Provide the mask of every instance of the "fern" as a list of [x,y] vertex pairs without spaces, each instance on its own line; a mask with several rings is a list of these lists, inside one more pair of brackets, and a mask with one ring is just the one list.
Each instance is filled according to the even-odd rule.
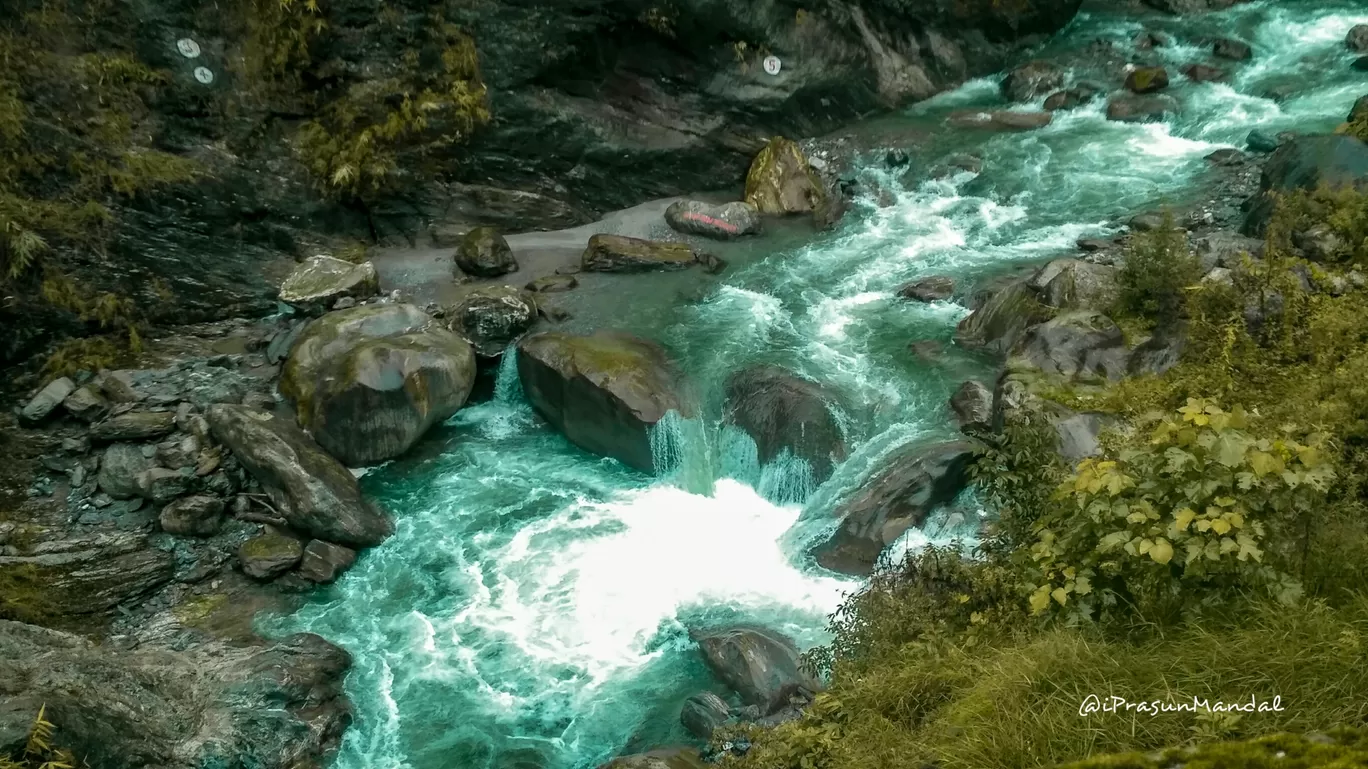
[[52,740],[55,729],[54,724],[45,718],[45,704],[41,708],[30,730],[24,750],[25,757],[42,757],[52,752]]

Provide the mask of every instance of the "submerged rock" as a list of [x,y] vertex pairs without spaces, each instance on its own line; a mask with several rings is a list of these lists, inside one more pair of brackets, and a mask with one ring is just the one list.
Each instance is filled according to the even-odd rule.
[[1022,112],[1007,110],[964,110],[951,113],[946,122],[953,127],[1001,131],[1022,131],[1038,129],[1048,125],[1052,122],[1053,116],[1052,112]]
[[1213,48],[1214,55],[1220,58],[1237,61],[1243,61],[1252,58],[1252,49],[1248,44],[1241,41],[1229,38],[1222,38],[1215,41]]
[[825,205],[827,194],[821,179],[811,168],[798,143],[782,137],[774,137],[755,157],[746,176],[744,200],[762,214],[779,215],[813,212]]
[[519,268],[511,248],[504,237],[491,227],[478,227],[473,229],[462,238],[453,256],[454,265],[463,273],[478,277],[498,277],[515,271]]
[[1044,103],[1044,109],[1049,111],[1070,110],[1084,105],[1096,99],[1101,93],[1100,89],[1086,85],[1079,85],[1068,89],[1056,92],[1048,97]]
[[1169,76],[1165,67],[1139,67],[1131,71],[1127,76],[1125,82],[1125,87],[1130,91],[1137,94],[1147,94],[1157,92],[1169,86]]
[[292,528],[316,538],[356,546],[373,546],[384,540],[391,531],[391,526],[379,508],[363,497],[352,473],[324,451],[294,424],[284,418],[243,406],[220,404],[210,407],[206,414],[214,438],[229,448],[240,463],[267,489],[281,514]]
[[1182,69],[1183,74],[1189,79],[1195,82],[1212,82],[1224,80],[1226,77],[1226,72],[1218,67],[1202,64],[1191,64]]
[[822,686],[801,669],[799,653],[793,641],[778,633],[757,627],[739,627],[724,630],[701,633],[695,637],[706,663],[719,680],[737,692],[746,703],[766,708],[788,690],[797,685],[815,693]]
[[1045,61],[1036,60],[1017,67],[1009,72],[1001,82],[1000,89],[1005,99],[1014,102],[1028,102],[1057,89],[1064,84],[1065,72],[1057,66]]
[[533,408],[577,446],[596,454],[611,456],[636,469],[651,472],[655,471],[649,436],[650,428],[672,410],[691,417],[692,407],[683,394],[680,376],[660,345],[626,333],[600,331],[582,337],[559,332],[542,332],[525,338],[518,346],[517,368],[522,387]]
[[840,504],[835,513],[840,523],[829,539],[813,551],[816,561],[826,569],[861,576],[869,574],[885,547],[897,540],[910,528],[921,525],[933,510],[953,500],[968,484],[968,471],[975,445],[964,440],[945,443],[904,447],[884,463],[881,471],[863,484],[853,496]]
[[758,211],[753,205],[743,202],[733,202],[717,205],[691,200],[673,202],[666,210],[664,216],[670,227],[679,232],[698,235],[720,240],[728,240],[757,233],[761,228],[761,219]]
[[534,326],[538,318],[536,301],[526,292],[511,286],[502,285],[480,288],[469,292],[445,313],[448,328],[466,340],[480,356],[488,358],[498,357],[506,348]]
[[1174,98],[1161,94],[1140,94],[1118,93],[1112,95],[1107,104],[1106,115],[1108,120],[1123,122],[1158,122],[1179,112],[1179,104]]
[[955,292],[955,280],[948,276],[928,276],[905,285],[899,289],[898,294],[902,298],[925,302],[941,301],[949,299]]
[[378,295],[380,291],[378,275],[374,266],[370,261],[355,264],[326,255],[317,255],[309,259],[299,267],[280,285],[279,300],[309,314],[320,314],[330,308],[340,299],[364,300]]
[[685,243],[662,242],[610,234],[596,234],[590,238],[588,245],[581,258],[581,267],[586,272],[638,272],[687,269],[698,262],[693,249]]
[[836,417],[837,399],[822,386],[778,367],[757,366],[735,373],[726,382],[726,420],[742,429],[755,441],[760,463],[770,463],[784,451],[808,462],[818,484],[829,477],[835,463],[842,461],[846,455],[843,432]]

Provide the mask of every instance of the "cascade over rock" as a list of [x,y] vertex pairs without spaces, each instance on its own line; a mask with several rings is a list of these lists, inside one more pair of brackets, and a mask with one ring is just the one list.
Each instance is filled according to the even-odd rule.
[[785,451],[808,462],[815,480],[820,483],[831,474],[833,464],[845,459],[846,449],[842,431],[835,414],[836,397],[823,386],[776,367],[758,366],[735,373],[726,382],[726,419],[740,427],[756,441],[759,462],[768,464]]
[[614,457],[627,465],[646,472],[655,472],[649,430],[671,410],[690,417],[694,408],[684,392],[681,377],[661,346],[631,334],[601,330],[585,337],[558,332],[542,332],[525,338],[518,345],[517,369],[524,392],[534,408],[574,444],[593,453]]

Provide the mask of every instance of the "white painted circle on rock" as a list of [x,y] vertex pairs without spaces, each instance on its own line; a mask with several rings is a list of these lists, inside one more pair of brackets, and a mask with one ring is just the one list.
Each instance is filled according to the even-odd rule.
[[184,57],[193,59],[198,57],[201,52],[199,44],[191,38],[182,38],[176,42],[177,49]]
[[196,80],[203,84],[211,84],[214,79],[214,75],[212,71],[205,67],[201,66],[194,69],[194,76]]
[[770,55],[765,58],[763,62],[764,71],[770,75],[776,75],[781,71],[782,65],[780,59],[776,56]]

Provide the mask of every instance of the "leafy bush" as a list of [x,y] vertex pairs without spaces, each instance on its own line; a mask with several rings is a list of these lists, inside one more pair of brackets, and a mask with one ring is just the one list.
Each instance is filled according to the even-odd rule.
[[1166,212],[1161,226],[1153,231],[1137,233],[1132,237],[1119,277],[1120,287],[1117,314],[1143,317],[1154,320],[1164,320],[1178,317],[1184,307],[1186,290],[1201,277],[1199,263],[1189,247],[1185,231],[1177,227],[1171,214]]

